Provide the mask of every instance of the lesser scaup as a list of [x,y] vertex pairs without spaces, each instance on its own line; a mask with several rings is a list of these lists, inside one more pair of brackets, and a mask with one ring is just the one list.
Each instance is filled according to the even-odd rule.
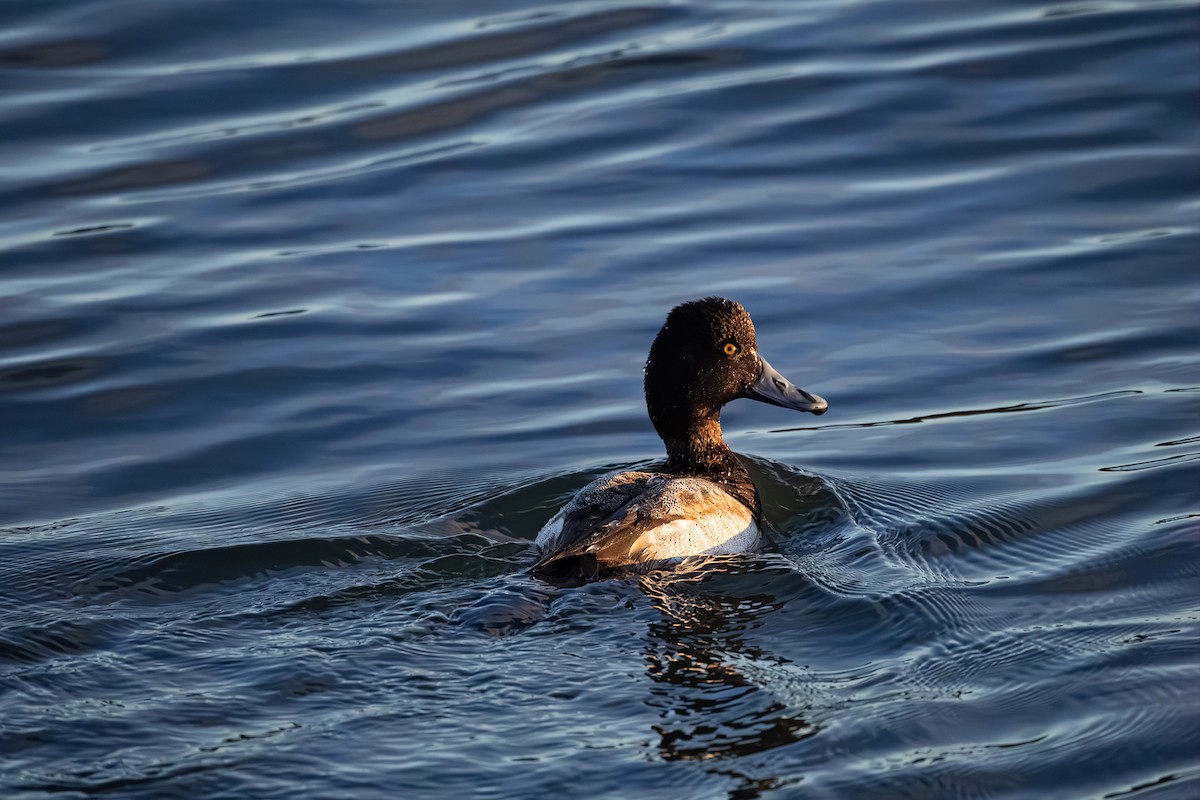
[[743,464],[724,442],[720,425],[720,409],[731,400],[744,397],[819,415],[828,410],[826,401],[789,383],[758,352],[753,320],[739,303],[711,296],[674,307],[652,344],[645,367],[644,386],[649,417],[666,447],[667,461],[648,469],[606,475],[585,486],[542,529],[535,540],[543,555],[530,572],[555,583],[579,583],[629,571],[642,572],[674,564],[689,556],[744,552],[758,545],[761,507],[756,487]]

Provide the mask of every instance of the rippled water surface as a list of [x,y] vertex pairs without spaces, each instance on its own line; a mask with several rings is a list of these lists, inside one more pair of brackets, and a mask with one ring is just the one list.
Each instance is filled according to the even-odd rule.
[[[5,797],[1194,798],[1200,788],[1200,8],[1191,2],[498,2],[48,0],[0,3],[0,791]],[[746,458],[763,497],[770,534],[762,552],[701,562],[678,572],[559,590],[525,576],[538,528],[571,493],[599,473],[661,454],[641,401],[641,363],[670,306],[709,293],[740,299],[756,318],[761,349],[781,372],[831,401],[820,419],[743,400],[725,410],[726,438]]]

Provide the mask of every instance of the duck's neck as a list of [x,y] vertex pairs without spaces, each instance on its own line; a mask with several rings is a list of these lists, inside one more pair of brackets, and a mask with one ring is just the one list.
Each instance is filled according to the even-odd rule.
[[671,472],[685,475],[692,474],[717,475],[723,472],[740,471],[744,469],[723,438],[718,414],[710,418],[695,418],[682,425],[666,430],[658,430],[665,444],[668,456],[666,467]]
[[[718,410],[708,416],[679,417],[674,415],[656,416],[652,411],[651,418],[666,447],[668,457],[664,467],[665,471],[683,476],[699,476],[723,485],[759,519],[761,511],[757,490],[745,466],[723,440]],[[673,422],[678,419],[686,419],[686,422]]]

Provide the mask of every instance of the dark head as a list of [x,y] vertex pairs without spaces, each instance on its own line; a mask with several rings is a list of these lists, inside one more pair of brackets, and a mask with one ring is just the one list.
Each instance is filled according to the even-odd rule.
[[828,409],[824,400],[796,387],[776,372],[758,352],[754,324],[741,304],[721,298],[711,297],[685,303],[672,309],[652,345],[645,369],[645,393],[651,421],[667,446],[669,462],[680,468],[688,462],[702,463],[729,452],[721,437],[719,421],[721,407],[735,398],[746,397],[796,410],[822,414]]

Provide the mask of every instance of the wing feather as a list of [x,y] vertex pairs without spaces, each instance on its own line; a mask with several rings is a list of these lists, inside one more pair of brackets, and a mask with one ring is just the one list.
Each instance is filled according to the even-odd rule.
[[[631,472],[605,477],[584,488],[539,534],[538,541],[546,555],[530,569],[532,574],[554,583],[576,584],[627,571],[646,571],[668,565],[687,555],[745,550],[758,538],[752,512],[717,485],[702,479],[666,477],[649,473]],[[703,535],[715,520],[714,513],[737,532],[737,543],[721,541],[721,533],[714,530],[715,538]],[[710,517],[707,525],[703,517],[707,508]],[[561,529],[556,525],[561,516]]]

